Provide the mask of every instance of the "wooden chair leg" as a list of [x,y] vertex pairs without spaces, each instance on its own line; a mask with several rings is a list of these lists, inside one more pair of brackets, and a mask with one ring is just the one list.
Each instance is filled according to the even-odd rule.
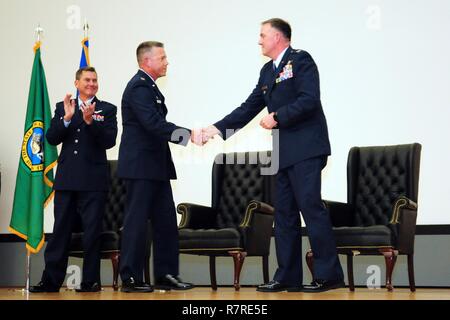
[[240,275],[243,263],[247,254],[246,252],[236,251],[229,251],[228,253],[233,257],[234,263],[234,286],[237,292],[240,288]]
[[397,259],[398,251],[396,250],[390,249],[386,249],[388,250],[380,250],[380,252],[384,255],[385,259],[386,267],[386,287],[388,291],[393,291],[392,279],[392,275],[395,265]]
[[116,291],[118,290],[118,283],[119,267],[119,263],[120,253],[116,252],[110,255],[111,263],[112,261],[113,275],[113,290]]
[[347,271],[349,286],[350,291],[355,291],[354,281],[353,264],[353,255],[351,254],[347,254]]
[[212,290],[216,291],[217,290],[216,271],[216,261],[215,256],[209,256],[210,271],[210,275],[211,283]]
[[305,257],[308,268],[309,269],[313,279],[314,279],[314,269],[313,267],[314,263],[314,259],[312,249],[308,250]]
[[414,254],[409,254],[408,256],[407,254],[408,264],[408,272],[410,288],[411,292],[415,292],[416,290],[415,286],[414,267]]
[[262,257],[263,273],[263,279],[264,283],[268,283],[269,281],[269,256],[266,255]]

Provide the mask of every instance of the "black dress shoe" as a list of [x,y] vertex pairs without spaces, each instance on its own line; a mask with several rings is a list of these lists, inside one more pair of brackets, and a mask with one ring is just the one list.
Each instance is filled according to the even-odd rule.
[[323,280],[317,279],[312,282],[311,285],[307,285],[303,286],[303,292],[322,292],[334,289],[340,288],[345,286],[345,284],[343,280]]
[[34,293],[55,292],[59,292],[60,288],[43,282],[44,281],[40,281],[38,284],[29,288],[29,292]]
[[175,276],[168,274],[163,277],[159,278],[155,281],[155,289],[166,290],[186,290],[194,288],[194,285],[191,283],[187,283],[182,281],[178,276]]
[[132,277],[123,281],[122,282],[121,292],[132,293],[140,293],[153,292],[153,287],[150,285],[143,282],[137,281],[135,281]]
[[304,292],[304,288],[303,285],[301,285],[297,286],[290,287],[286,290],[289,292]]
[[260,292],[278,292],[285,291],[289,288],[291,288],[291,286],[286,285],[279,282],[275,280],[273,280],[269,282],[258,286],[256,290]]
[[81,284],[80,288],[75,290],[77,292],[98,292],[102,290],[101,285],[97,282],[93,282],[95,283],[81,283]]

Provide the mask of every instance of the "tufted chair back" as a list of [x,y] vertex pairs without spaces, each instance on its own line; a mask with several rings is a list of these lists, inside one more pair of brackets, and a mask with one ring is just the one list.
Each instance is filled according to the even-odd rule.
[[116,176],[117,168],[117,159],[108,161],[110,169],[111,184],[108,195],[107,200],[104,217],[103,218],[103,231],[113,231],[118,233],[123,224],[123,220],[124,210],[126,198],[126,191],[124,182]]
[[216,271],[216,256],[228,256],[233,258],[234,266],[234,284],[235,290],[239,290],[240,286],[239,277],[246,256],[262,257],[262,262],[264,283],[269,282],[269,264],[270,244],[274,219],[273,196],[276,166],[272,169],[271,154],[268,150],[259,152],[231,153],[217,155],[213,164],[212,177],[212,206],[205,206],[187,202],[179,203],[176,211],[182,216],[179,226],[179,243],[180,253],[209,256],[211,284],[213,290],[217,290]]
[[[349,287],[351,291],[355,290],[353,274],[353,257],[361,255],[384,255],[386,267],[386,287],[389,291],[393,291],[392,276],[398,255],[407,255],[410,290],[415,292],[414,267],[414,247],[418,206],[418,187],[420,166],[421,144],[417,143],[399,145],[363,147],[354,147],[349,151],[347,167],[347,203],[325,200],[324,203],[328,209],[333,226],[333,231],[336,243],[337,253],[347,255],[347,267]],[[310,271],[314,276],[314,253],[310,249],[305,257]]]
[[388,225],[392,217],[393,207],[394,203],[399,196],[405,196],[417,203],[418,191],[418,176],[420,156],[420,144],[409,144],[407,145],[380,146],[370,147],[353,147],[349,152],[347,169],[348,185],[348,203],[353,205],[354,211],[354,217],[353,226],[365,227],[375,225]]
[[261,175],[261,168],[270,167],[270,151],[265,152],[252,152],[225,154],[219,154],[216,158],[213,166],[212,181],[212,208],[217,209],[217,215],[216,228],[237,228],[242,220],[249,202],[253,200],[264,202],[273,206],[273,190],[274,176]]

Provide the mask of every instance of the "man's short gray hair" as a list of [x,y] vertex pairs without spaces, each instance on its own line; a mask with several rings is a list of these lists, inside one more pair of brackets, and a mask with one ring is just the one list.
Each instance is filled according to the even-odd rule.
[[164,46],[164,44],[160,42],[154,41],[148,41],[140,43],[136,50],[136,55],[138,63],[140,64],[142,60],[142,56],[146,53],[150,51],[154,47],[158,47],[163,48]]

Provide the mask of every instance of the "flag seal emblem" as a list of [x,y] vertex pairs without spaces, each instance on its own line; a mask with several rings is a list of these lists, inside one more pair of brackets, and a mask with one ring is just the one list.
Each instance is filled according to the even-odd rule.
[[21,157],[23,161],[29,169],[33,172],[44,171],[44,154],[43,150],[44,134],[44,125],[42,121],[34,121],[31,127],[25,132],[21,152]]

